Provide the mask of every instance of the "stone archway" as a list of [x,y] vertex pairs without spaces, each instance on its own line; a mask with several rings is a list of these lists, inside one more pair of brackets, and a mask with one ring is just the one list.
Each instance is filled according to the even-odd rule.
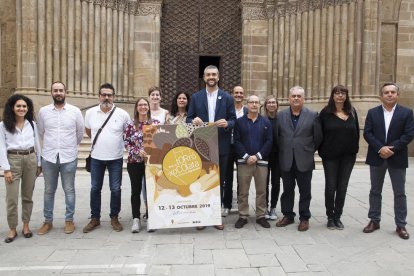
[[241,53],[242,43],[241,39],[242,25],[240,0],[212,0],[208,1],[198,0],[194,1],[180,0],[163,0],[161,23],[160,75],[160,86],[163,92],[163,105],[167,105],[177,91],[184,91],[190,93],[197,91],[203,84],[200,78],[205,65],[214,64],[220,68],[220,87],[228,91],[234,86],[240,84],[241,78]]

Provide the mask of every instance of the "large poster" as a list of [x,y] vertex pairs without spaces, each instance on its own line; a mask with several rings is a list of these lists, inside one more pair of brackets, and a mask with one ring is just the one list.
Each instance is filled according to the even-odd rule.
[[222,224],[221,217],[219,161],[218,144],[218,132],[216,126],[205,124],[199,127],[189,124],[181,124],[177,125],[144,126],[144,146],[148,156],[146,167],[146,176],[148,211],[148,229],[172,228],[215,225]]

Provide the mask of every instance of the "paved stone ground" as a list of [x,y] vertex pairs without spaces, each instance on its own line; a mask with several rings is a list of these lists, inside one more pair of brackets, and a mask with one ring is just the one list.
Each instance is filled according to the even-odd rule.
[[[148,233],[144,230],[137,234],[131,234],[129,230],[132,223],[129,199],[130,191],[128,175],[124,173],[121,220],[125,228],[121,233],[112,231],[108,216],[109,210],[109,189],[107,183],[103,191],[103,215],[101,228],[84,235],[80,229],[88,222],[89,210],[89,174],[79,173],[77,177],[77,202],[75,222],[77,227],[75,233],[68,235],[63,233],[64,215],[64,197],[60,186],[56,198],[54,229],[45,236],[34,235],[32,239],[24,239],[20,233],[22,225],[18,225],[19,237],[11,244],[0,243],[0,275],[53,275],[58,274],[99,275],[122,275],[137,274],[162,275],[307,275],[414,275],[414,236],[410,240],[402,240],[396,235],[393,219],[393,204],[391,187],[388,177],[384,186],[383,199],[383,216],[380,230],[370,234],[365,234],[361,231],[368,221],[367,216],[369,186],[369,172],[367,166],[358,166],[353,170],[343,215],[344,231],[328,230],[325,226],[324,189],[323,170],[315,170],[313,180],[313,197],[311,205],[312,216],[310,230],[303,233],[297,231],[297,223],[284,228],[276,228],[273,221],[270,229],[265,229],[255,224],[255,218],[251,217],[248,224],[242,229],[235,229],[234,224],[238,217],[235,209],[224,221],[225,231],[219,231],[210,227],[201,232],[191,228],[183,229],[159,230],[153,233]],[[43,180],[41,176],[36,183],[31,227],[34,232],[43,222],[42,210],[43,202]],[[409,210],[408,230],[414,235],[414,214],[412,210],[414,195],[414,158],[407,173],[407,190]],[[0,233],[2,240],[6,235],[8,229],[5,214],[5,204],[3,198],[0,202]],[[4,179],[0,177],[0,196],[4,198]],[[251,214],[254,214],[254,190],[251,190]],[[277,210],[280,215],[280,207],[278,203]]]

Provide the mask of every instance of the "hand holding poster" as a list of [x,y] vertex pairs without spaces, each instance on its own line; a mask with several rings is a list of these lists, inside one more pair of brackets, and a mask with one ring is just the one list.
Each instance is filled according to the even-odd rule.
[[148,228],[153,229],[200,226],[215,225],[221,224],[220,181],[219,175],[218,134],[216,126],[206,124],[200,127],[189,124],[176,125],[144,126],[144,141],[145,151],[150,155],[146,168],[146,176],[148,211]]

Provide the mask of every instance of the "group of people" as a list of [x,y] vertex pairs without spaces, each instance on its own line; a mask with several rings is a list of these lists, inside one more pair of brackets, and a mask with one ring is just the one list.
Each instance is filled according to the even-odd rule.
[[[299,231],[309,230],[312,174],[315,167],[314,155],[317,150],[321,157],[325,174],[325,203],[328,229],[345,229],[341,219],[349,180],[359,147],[360,131],[357,113],[351,104],[347,88],[340,85],[333,87],[328,103],[319,114],[305,107],[305,90],[297,85],[289,90],[289,107],[278,112],[279,105],[276,96],[270,95],[265,99],[262,113],[260,98],[256,95],[249,95],[244,106],[245,93],[243,87],[237,85],[230,94],[219,88],[219,72],[217,67],[211,65],[205,68],[203,77],[207,87],[191,95],[179,91],[174,97],[169,111],[161,107],[161,91],[157,86],[149,89],[148,98],[141,97],[135,102],[133,119],[126,111],[114,105],[115,89],[110,83],[103,83],[99,89],[99,104],[86,112],[84,120],[78,108],[66,102],[66,86],[61,82],[54,82],[51,86],[52,103],[40,109],[36,121],[32,101],[24,95],[14,94],[8,100],[5,106],[3,120],[0,124],[0,165],[4,172],[6,191],[7,217],[9,229],[5,242],[10,243],[17,237],[18,213],[18,195],[21,188],[23,236],[27,238],[33,237],[29,225],[33,205],[32,196],[36,177],[44,173],[44,223],[37,232],[40,236],[46,234],[53,228],[53,209],[59,174],[65,195],[66,210],[64,232],[69,234],[74,232],[75,192],[75,178],[77,166],[77,148],[85,133],[92,139],[91,158],[90,222],[82,229],[85,234],[100,226],[101,208],[101,192],[106,169],[109,177],[111,226],[116,231],[123,231],[120,221],[123,150],[128,152],[127,169],[131,184],[132,233],[140,232],[141,225],[141,193],[146,204],[145,164],[147,157],[143,144],[143,125],[191,123],[197,125],[209,122],[214,123],[218,128],[219,159],[222,212],[223,217],[228,216],[232,208],[234,163],[237,168],[237,197],[239,218],[235,224],[235,228],[241,228],[248,223],[249,209],[248,199],[251,180],[255,180],[256,195],[255,222],[265,228],[270,228],[269,220],[277,220],[276,206],[279,198],[281,177],[283,181],[283,192],[280,198],[282,217],[276,223],[276,227],[284,227],[293,223],[296,215],[294,211],[295,187],[299,188]],[[409,235],[406,229],[407,208],[405,190],[405,176],[408,165],[408,145],[414,137],[413,111],[398,104],[399,88],[395,83],[387,83],[382,86],[380,96],[383,104],[368,111],[363,135],[369,146],[366,163],[370,165],[371,181],[369,223],[363,230],[367,234],[380,228],[381,210],[381,195],[385,172],[389,172],[393,188],[396,231],[401,238],[408,239]],[[214,225],[216,229],[223,230],[225,225]],[[196,227],[200,231],[206,227]],[[146,210],[144,217],[149,217]]]

